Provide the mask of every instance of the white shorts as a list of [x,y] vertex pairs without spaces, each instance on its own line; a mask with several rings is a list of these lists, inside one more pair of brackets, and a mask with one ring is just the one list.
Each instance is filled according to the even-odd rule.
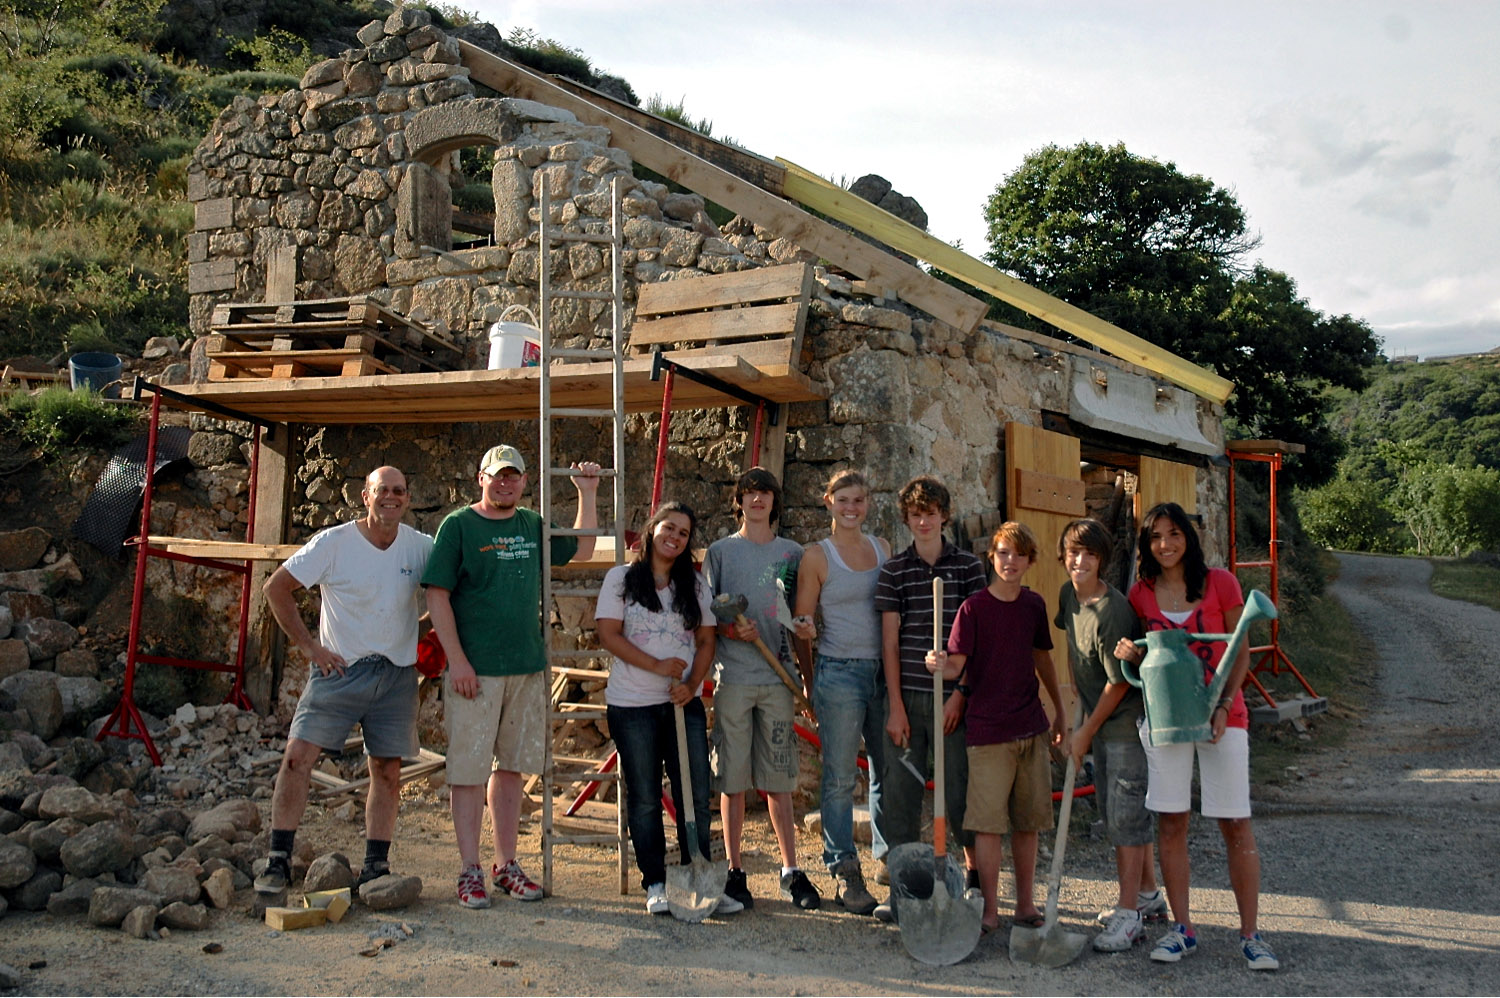
[[1159,813],[1183,813],[1191,810],[1191,794],[1194,756],[1198,759],[1202,816],[1209,818],[1237,819],[1251,817],[1248,762],[1249,753],[1247,728],[1228,727],[1217,743],[1201,742],[1152,746],[1143,721],[1139,735],[1146,752],[1148,768],[1148,787],[1145,803],[1146,809]]

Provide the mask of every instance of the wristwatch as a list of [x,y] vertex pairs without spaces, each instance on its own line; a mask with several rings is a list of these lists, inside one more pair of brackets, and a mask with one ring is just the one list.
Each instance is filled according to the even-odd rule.
[[968,698],[971,696],[971,687],[966,684],[960,683],[954,686],[956,692]]

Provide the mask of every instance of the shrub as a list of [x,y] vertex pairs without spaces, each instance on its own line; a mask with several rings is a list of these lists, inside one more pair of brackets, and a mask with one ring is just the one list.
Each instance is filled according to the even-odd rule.
[[127,441],[139,429],[140,417],[136,409],[106,402],[97,392],[86,390],[72,391],[65,387],[58,386],[45,389],[40,394],[14,393],[5,399],[0,414],[8,425],[6,429],[53,457],[72,448],[112,449]]

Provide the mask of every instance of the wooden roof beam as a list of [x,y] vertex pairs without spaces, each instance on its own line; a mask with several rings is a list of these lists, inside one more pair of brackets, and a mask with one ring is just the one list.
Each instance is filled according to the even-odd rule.
[[470,70],[470,79],[505,94],[568,110],[583,122],[610,128],[612,144],[629,152],[634,160],[691,190],[753,220],[841,268],[879,284],[938,319],[967,332],[975,330],[988,309],[984,303],[786,201],[592,101],[495,54],[460,40],[463,64]]
[[1198,395],[1222,404],[1235,389],[1232,382],[1102,319],[1001,272],[865,200],[784,159],[777,160],[788,170],[784,185],[787,195],[815,210],[849,224],[884,243],[920,259],[1122,359],[1142,367]]

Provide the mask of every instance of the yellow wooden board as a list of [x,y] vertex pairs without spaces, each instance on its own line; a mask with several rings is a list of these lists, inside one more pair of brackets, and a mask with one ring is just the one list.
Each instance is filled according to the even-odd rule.
[[1030,511],[1038,511],[1076,518],[1086,514],[1085,485],[1081,479],[1041,473],[1023,468],[1016,468],[1013,481],[1015,505]]
[[[1083,484],[1080,479],[1080,441],[1076,438],[1020,423],[1008,422],[1005,426],[1005,452],[1008,483],[1015,483],[1019,474],[1029,472],[1055,479],[1072,479],[1082,495]],[[1036,535],[1039,546],[1038,560],[1026,575],[1025,584],[1043,596],[1047,604],[1049,620],[1056,615],[1058,590],[1068,578],[1056,554],[1057,540],[1064,526],[1076,516],[1057,512],[1026,508],[1014,487],[1007,489],[1006,518],[1026,523]],[[1065,631],[1053,628],[1054,649],[1052,657],[1069,711],[1074,698]]]
[[777,158],[787,170],[786,194],[803,204],[847,224],[895,248],[912,255],[1051,324],[1204,397],[1222,403],[1235,389],[1231,382],[1125,330],[1001,272],[789,161]]
[[630,333],[630,347],[637,348],[669,343],[718,341],[770,336],[793,337],[803,308],[796,304],[778,304],[670,316],[636,321]]
[[1191,465],[1142,456],[1139,463],[1136,518],[1137,524],[1146,510],[1161,502],[1176,502],[1189,514],[1197,513],[1196,468]]

